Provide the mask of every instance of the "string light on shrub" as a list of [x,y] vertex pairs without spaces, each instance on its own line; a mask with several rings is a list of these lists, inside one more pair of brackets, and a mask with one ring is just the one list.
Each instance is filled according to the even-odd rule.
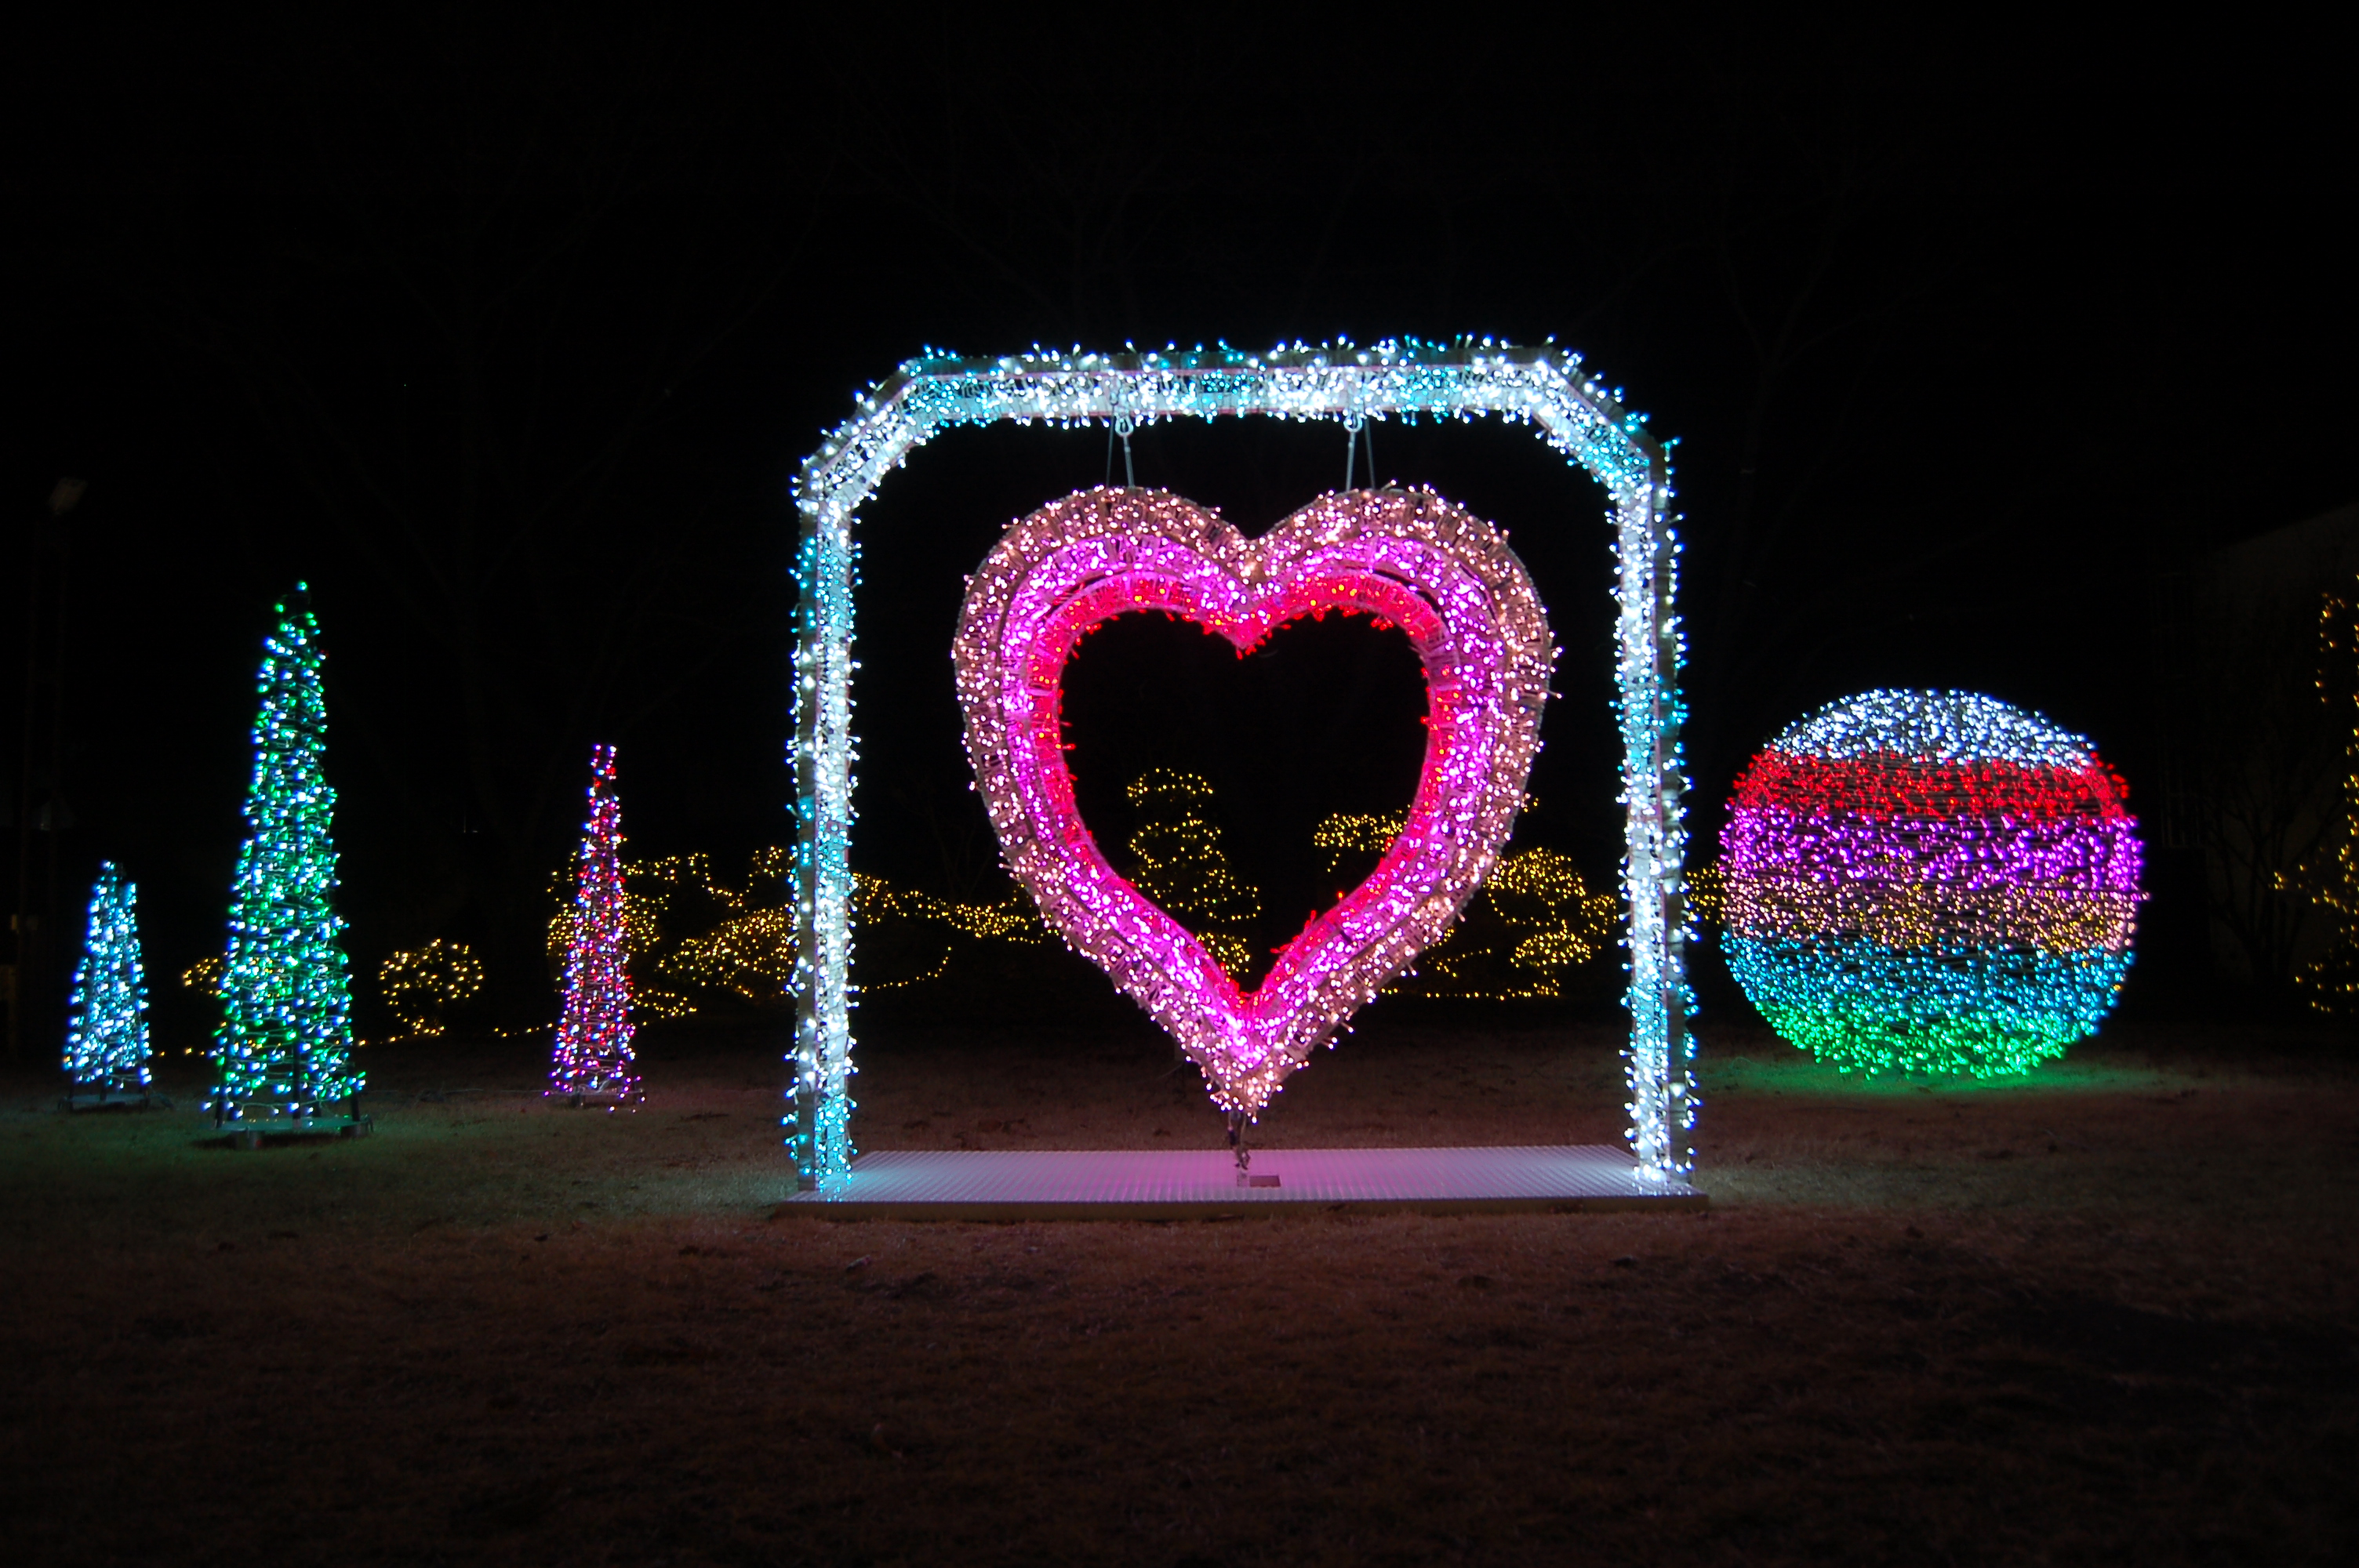
[[[689,1016],[723,993],[763,1007],[788,1000],[795,957],[796,919],[791,907],[762,902],[765,896],[786,896],[780,881],[792,864],[792,849],[776,845],[755,852],[743,890],[720,880],[711,856],[700,853],[624,861],[625,944],[632,970],[631,1003],[634,1013],[669,1019]],[[1020,890],[989,904],[944,900],[856,872],[852,909],[864,928],[898,923],[936,926],[944,944],[942,958],[924,974],[905,980],[865,982],[864,989],[896,989],[939,978],[958,938],[971,938],[1031,946],[1046,939],[1039,919]],[[549,922],[548,952],[560,973],[573,945],[580,860],[577,852],[551,879],[566,903]]]
[[[1590,891],[1571,858],[1541,847],[1503,856],[1469,916],[1420,957],[1413,969],[1385,987],[1385,993],[1482,1000],[1548,1000],[1561,997],[1565,973],[1598,956],[1608,937],[1614,909],[1612,898]],[[1327,851],[1327,871],[1338,873],[1347,857],[1382,854],[1405,827],[1407,812],[1388,814],[1338,814],[1322,820],[1314,833],[1314,846]]]
[[1737,781],[1717,878],[1728,965],[1749,999],[1782,1036],[1846,1071],[1994,1076],[2024,1072],[2094,1031],[2114,1004],[2130,963],[2142,860],[2125,786],[2085,740],[1991,697],[1961,692],[1877,690],[1837,703],[1786,730]]
[[420,949],[395,951],[379,967],[378,980],[381,992],[407,1034],[420,1037],[436,1037],[446,1032],[445,1011],[464,1003],[481,991],[484,977],[481,962],[467,945],[436,937]]
[[[210,1000],[218,1000],[223,965],[223,956],[216,954],[200,959],[180,973],[179,982],[183,988],[194,991]],[[180,1055],[211,1055],[212,1046],[208,1044],[202,1046],[190,1045],[180,1047]]]
[[[1524,797],[1555,654],[1545,615],[1525,571],[1495,528],[1427,491],[1352,492],[1321,498],[1253,541],[1210,511],[1162,492],[1095,489],[1058,501],[1012,525],[970,581],[952,649],[970,762],[1009,869],[1051,925],[1145,1009],[1202,1071],[1216,1106],[1254,1119],[1288,1076],[1451,925],[1491,871]],[[1195,622],[1245,654],[1289,622],[1331,611],[1367,614],[1405,633],[1425,672],[1428,740],[1419,786],[1401,829],[1367,881],[1307,924],[1250,994],[1195,935],[1109,864],[1080,816],[1066,761],[1060,681],[1075,645],[1109,618],[1158,611]],[[1186,781],[1149,775],[1148,796]]]
[[327,726],[317,622],[308,607],[291,613],[282,603],[278,626],[266,640],[257,684],[261,701],[253,731],[255,762],[245,808],[248,835],[241,848],[234,882],[228,940],[218,988],[223,1015],[214,1036],[218,1079],[204,1102],[219,1122],[241,1120],[255,1115],[311,1118],[328,1104],[358,1096],[365,1076],[352,1066],[351,982],[332,895],[338,881],[332,827],[335,795],[321,773]]
[[1694,1108],[1690,993],[1684,978],[1682,702],[1677,686],[1683,648],[1676,610],[1676,557],[1668,453],[1574,352],[1466,337],[1450,342],[1292,343],[1261,353],[1220,347],[1110,354],[1040,351],[988,360],[928,353],[857,398],[857,409],[805,463],[795,489],[803,528],[796,557],[798,646],[793,689],[797,1027],[787,1133],[800,1184],[822,1187],[845,1176],[850,1165],[852,836],[854,519],[869,497],[920,446],[953,426],[1016,421],[1136,430],[1164,420],[1250,415],[1343,423],[1493,416],[1527,424],[1601,486],[1608,498],[1617,568],[1614,642],[1624,807],[1631,1147],[1645,1177],[1679,1177],[1690,1168]]
[[690,989],[730,991],[749,1001],[764,1003],[784,1000],[791,973],[793,923],[787,910],[768,909],[740,914],[701,935],[685,937],[658,962],[658,973]]
[[579,872],[565,968],[562,1007],[555,1035],[549,1096],[577,1101],[594,1095],[618,1103],[636,1098],[639,1080],[634,1070],[632,1006],[618,797],[615,793],[615,750],[600,744],[592,749],[588,813],[578,859]]
[[1560,997],[1564,973],[1589,961],[1603,948],[1610,928],[1614,901],[1590,890],[1571,858],[1543,847],[1506,856],[1484,890],[1484,899],[1515,939],[1507,957],[1520,981],[1513,989],[1465,989],[1462,995],[1539,999]]
[[962,942],[996,941],[1016,946],[1035,946],[1046,940],[1047,933],[1024,892],[1013,889],[1005,898],[988,904],[943,900],[911,889],[898,888],[880,878],[855,872],[853,906],[855,920],[862,928],[875,932],[897,926],[931,926],[942,947],[940,958],[922,973],[897,979],[863,981],[863,993],[911,989],[943,978]]
[[[700,853],[624,861],[625,946],[632,968],[632,1007],[636,1013],[667,1019],[691,1016],[716,993],[725,992],[763,1006],[786,1000],[793,966],[794,923],[790,910],[756,899],[762,883],[777,883],[791,862],[791,850],[774,846],[756,852],[743,892],[720,880],[710,855]],[[576,925],[575,895],[581,871],[578,853],[552,876],[552,892],[563,902],[548,926],[547,951],[560,973],[572,945]]]
[[1198,775],[1155,768],[1128,784],[1126,795],[1144,819],[1128,842],[1136,866],[1135,883],[1156,905],[1186,926],[1229,976],[1239,978],[1252,958],[1250,942],[1237,928],[1261,914],[1259,892],[1236,877],[1220,843],[1221,830],[1205,814],[1213,794],[1210,782]]
[[151,1047],[147,1016],[147,998],[136,913],[136,885],[122,879],[113,862],[102,862],[89,904],[85,946],[71,981],[62,1065],[69,1083],[69,1098],[88,1094],[103,1098],[146,1094],[151,1082]]
[[2350,727],[2345,735],[2341,817],[2312,860],[2286,881],[2286,891],[2301,893],[2327,917],[2329,935],[2326,950],[2302,963],[2294,979],[2312,1009],[2330,1017],[2359,1012],[2359,600],[2328,593],[2321,600],[2320,630],[2321,665],[2316,689],[2339,722]]

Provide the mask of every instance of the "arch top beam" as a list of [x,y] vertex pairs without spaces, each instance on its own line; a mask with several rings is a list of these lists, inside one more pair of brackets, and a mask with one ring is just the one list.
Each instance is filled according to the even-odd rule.
[[1688,1173],[1695,1108],[1685,977],[1680,662],[1668,450],[1571,350],[1462,338],[1446,345],[1391,339],[1365,348],[1343,341],[1253,353],[1227,348],[1103,354],[1041,352],[984,360],[927,354],[859,396],[856,409],[803,464],[794,490],[800,518],[792,759],[796,795],[796,1032],[787,1139],[801,1186],[828,1188],[850,1171],[851,1004],[852,645],[856,514],[886,476],[932,437],[951,427],[1014,422],[1132,428],[1169,419],[1256,416],[1308,420],[1495,416],[1525,422],[1608,492],[1617,560],[1615,661],[1625,826],[1624,880],[1628,957],[1630,1143],[1640,1173],[1663,1179]]
[[1492,415],[1538,423],[1550,442],[1621,500],[1629,492],[1669,488],[1666,452],[1645,432],[1645,416],[1625,409],[1616,395],[1586,373],[1581,354],[1557,347],[1520,348],[1470,338],[1446,346],[1394,339],[1364,349],[1345,342],[1253,353],[1224,348],[1109,354],[1038,352],[989,359],[939,355],[913,360],[858,398],[859,413],[838,427],[804,463],[796,487],[799,504],[829,516],[853,511],[913,449],[950,427],[1013,421],[1078,425],[1132,419],[1137,426],[1174,418],[1256,415],[1301,419]]

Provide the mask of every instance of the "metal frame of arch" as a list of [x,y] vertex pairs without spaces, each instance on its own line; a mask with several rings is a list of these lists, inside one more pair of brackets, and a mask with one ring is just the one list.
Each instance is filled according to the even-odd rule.
[[1253,354],[1231,350],[917,359],[858,398],[858,408],[803,465],[794,491],[799,515],[792,761],[796,835],[796,1019],[787,1138],[801,1188],[829,1187],[851,1169],[851,952],[853,617],[857,512],[889,472],[948,427],[1016,421],[1136,428],[1161,420],[1258,415],[1303,420],[1494,416],[1525,422],[1607,491],[1617,553],[1615,654],[1625,843],[1623,882],[1628,960],[1627,1137],[1640,1174],[1664,1180],[1689,1173],[1696,1106],[1684,966],[1685,896],[1677,568],[1669,457],[1572,351],[1466,339],[1446,345],[1392,340],[1365,349],[1341,343]]

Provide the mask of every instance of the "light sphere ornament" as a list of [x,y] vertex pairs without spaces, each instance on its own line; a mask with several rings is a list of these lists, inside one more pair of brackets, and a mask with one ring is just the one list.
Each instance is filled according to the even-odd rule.
[[2025,1072],[2094,1032],[2115,1001],[2131,961],[2142,856],[2124,784],[2089,743],[2041,717],[1981,694],[1879,689],[1837,702],[1785,730],[1740,775],[1723,837],[1723,955],[1741,989],[1779,1035],[1843,1070],[1994,1076]]

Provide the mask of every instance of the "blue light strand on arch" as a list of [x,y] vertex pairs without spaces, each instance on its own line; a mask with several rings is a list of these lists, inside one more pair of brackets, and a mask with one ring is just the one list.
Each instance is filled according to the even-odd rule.
[[850,1141],[852,901],[853,596],[858,566],[853,520],[885,477],[933,436],[951,427],[1005,422],[1141,427],[1161,420],[1255,415],[1302,420],[1495,416],[1527,424],[1609,492],[1616,557],[1615,674],[1624,807],[1629,1141],[1640,1173],[1663,1179],[1690,1172],[1696,1101],[1683,950],[1686,939],[1680,631],[1669,453],[1571,351],[1466,338],[1446,345],[1393,339],[1364,348],[1342,341],[1251,353],[1226,348],[1104,354],[1042,351],[985,360],[927,353],[859,397],[857,410],[804,463],[794,490],[799,515],[793,742],[798,1004],[787,1132],[800,1186],[826,1187],[849,1173]]

